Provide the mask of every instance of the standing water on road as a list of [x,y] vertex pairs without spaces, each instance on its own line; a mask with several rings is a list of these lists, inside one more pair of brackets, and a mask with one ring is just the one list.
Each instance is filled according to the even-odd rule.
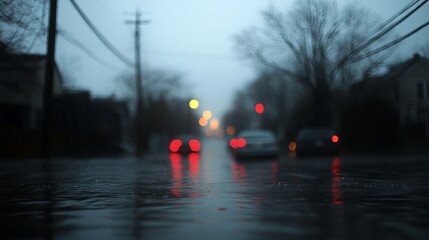
[[43,165],[37,160],[2,161],[0,171],[1,186],[0,203],[2,214],[0,218],[1,234],[3,239],[95,239],[190,239],[203,237],[207,239],[370,239],[422,239],[428,235],[429,207],[429,173],[427,158],[418,156],[380,156],[368,158],[353,157],[299,158],[293,159],[283,156],[273,159],[245,160],[236,161],[227,152],[224,141],[217,139],[204,139],[202,153],[186,155],[172,154],[152,155],[142,159],[130,157],[102,159],[53,159],[50,165]]

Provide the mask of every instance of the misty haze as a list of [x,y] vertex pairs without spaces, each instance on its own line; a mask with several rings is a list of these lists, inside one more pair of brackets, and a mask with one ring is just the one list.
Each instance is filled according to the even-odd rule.
[[429,233],[429,0],[233,0],[121,1],[99,0],[13,0],[0,3],[0,239],[359,239],[426,239]]

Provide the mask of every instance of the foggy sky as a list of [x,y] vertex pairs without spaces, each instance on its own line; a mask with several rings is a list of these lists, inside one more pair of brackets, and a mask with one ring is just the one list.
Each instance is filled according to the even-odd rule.
[[[184,86],[179,95],[200,98],[201,111],[209,108],[217,118],[229,108],[234,92],[240,89],[256,75],[251,63],[242,59],[234,47],[233,36],[248,28],[261,22],[261,12],[271,4],[277,8],[289,9],[295,1],[278,0],[274,1],[252,0],[149,0],[142,1],[132,0],[123,1],[101,0],[75,0],[99,29],[123,54],[134,61],[134,27],[125,24],[125,20],[131,20],[137,7],[144,13],[143,17],[151,20],[150,24],[142,26],[142,36],[141,40],[143,67],[170,69],[183,75]],[[119,97],[126,93],[125,87],[117,80],[121,73],[134,70],[125,65],[106,49],[86,25],[74,9],[69,1],[59,1],[58,18],[59,27],[72,34],[99,56],[112,65],[108,68],[96,62],[83,52],[59,36],[57,42],[57,59],[61,67],[74,78],[73,87],[91,90],[96,96],[114,94]],[[364,0],[360,1],[344,0],[338,1],[340,5],[351,2],[357,2],[379,16],[382,21],[389,18],[409,2],[402,0]],[[400,48],[393,56],[397,59],[403,59],[410,56],[429,40],[429,27],[400,44]],[[429,5],[427,4],[394,31],[399,35],[409,32],[429,19]]]

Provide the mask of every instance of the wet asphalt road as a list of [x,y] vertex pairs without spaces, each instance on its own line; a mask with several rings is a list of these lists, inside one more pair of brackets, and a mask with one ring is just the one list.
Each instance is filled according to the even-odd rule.
[[291,158],[287,155],[272,159],[235,161],[228,153],[224,141],[217,139],[206,139],[201,153],[187,156],[161,154],[151,155],[141,159],[131,157],[96,159],[53,159],[50,165],[44,165],[36,160],[0,161],[0,239],[210,239],[428,239],[429,233],[429,156],[355,156]]

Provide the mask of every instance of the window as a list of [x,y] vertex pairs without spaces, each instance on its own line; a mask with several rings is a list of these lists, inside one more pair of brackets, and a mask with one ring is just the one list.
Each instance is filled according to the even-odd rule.
[[417,93],[418,99],[422,99],[424,94],[423,93],[423,82],[419,82],[417,88]]
[[423,82],[418,82],[417,89],[417,95],[419,100],[424,99],[429,99],[429,81],[421,81]]

